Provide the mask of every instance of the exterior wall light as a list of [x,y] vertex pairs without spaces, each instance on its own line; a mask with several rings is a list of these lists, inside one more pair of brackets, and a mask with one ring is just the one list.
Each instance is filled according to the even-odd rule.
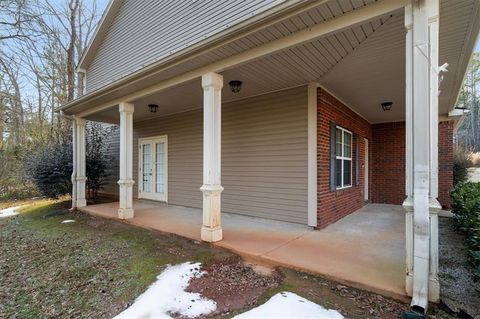
[[233,93],[239,93],[241,89],[242,83],[242,81],[237,80],[233,80],[229,82],[229,84],[230,88]]
[[391,110],[393,103],[394,102],[384,102],[382,103],[381,104],[382,108],[384,111],[388,111]]
[[148,104],[148,107],[151,113],[156,113],[158,109],[158,105],[154,104]]

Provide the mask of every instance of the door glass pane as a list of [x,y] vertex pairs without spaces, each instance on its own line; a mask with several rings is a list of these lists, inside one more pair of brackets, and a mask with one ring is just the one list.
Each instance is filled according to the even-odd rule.
[[165,175],[164,168],[164,143],[156,143],[155,163],[156,171],[156,176],[155,191],[158,193],[164,193],[164,173]]
[[344,163],[344,173],[343,186],[351,186],[352,172],[352,164],[351,160],[344,160],[343,165]]
[[142,184],[142,188],[144,192],[151,192],[151,168],[152,170],[151,163],[151,153],[150,144],[143,144],[142,147],[142,163],[143,161],[142,171],[143,179]]

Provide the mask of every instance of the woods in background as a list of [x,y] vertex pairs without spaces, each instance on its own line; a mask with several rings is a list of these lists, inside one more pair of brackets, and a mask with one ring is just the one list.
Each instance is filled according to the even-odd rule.
[[54,112],[57,107],[75,98],[77,93],[83,91],[83,83],[77,79],[75,68],[87,43],[93,34],[103,8],[99,8],[96,1],[70,0],[0,0],[0,197],[24,197],[37,192],[27,173],[26,165],[28,157],[33,156],[54,144],[62,144],[69,135],[71,123]]
[[476,52],[473,56],[465,77],[462,90],[461,90],[456,108],[467,110],[468,112],[465,116],[463,123],[459,128],[456,137],[456,143],[457,147],[462,148],[467,151],[476,153],[480,151],[480,53]]

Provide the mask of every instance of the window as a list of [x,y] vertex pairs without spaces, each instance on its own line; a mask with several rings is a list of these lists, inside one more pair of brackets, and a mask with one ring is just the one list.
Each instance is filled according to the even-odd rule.
[[335,133],[335,139],[336,143],[335,148],[335,170],[336,189],[340,189],[352,186],[352,133],[348,131],[341,127],[337,126]]

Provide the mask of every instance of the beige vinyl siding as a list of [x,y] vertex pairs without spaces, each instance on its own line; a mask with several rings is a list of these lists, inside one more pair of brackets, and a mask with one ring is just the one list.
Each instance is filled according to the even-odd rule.
[[134,123],[134,143],[133,166],[134,178],[135,182],[134,187],[134,194],[138,197],[138,139],[140,138],[164,135],[168,136],[168,201],[170,204],[194,207],[202,207],[202,194],[199,189],[202,184],[203,142],[202,110],[198,109],[193,111],[155,119]]
[[[222,185],[225,189],[222,195],[222,211],[227,212],[291,222],[307,224],[307,87],[301,87],[224,104],[222,108]],[[168,200],[170,204],[202,208],[202,194],[199,189],[202,184],[203,138],[203,123],[202,108],[194,111],[134,123],[134,195],[138,196],[138,138],[164,135],[168,135]]]
[[104,124],[104,127],[108,128],[109,132],[105,140],[106,147],[109,157],[109,164],[106,170],[107,176],[103,188],[100,192],[104,194],[118,195],[118,190],[119,170],[119,131],[119,126],[110,124]]
[[227,104],[222,108],[222,185],[225,189],[222,195],[222,211],[305,224],[307,223],[307,89],[303,87],[274,93]]
[[90,92],[153,63],[166,58],[171,55],[234,26],[285,1],[283,0],[244,0],[240,1],[218,0],[201,1],[183,0],[124,0],[104,37],[97,51],[93,60],[87,69],[87,92]]

